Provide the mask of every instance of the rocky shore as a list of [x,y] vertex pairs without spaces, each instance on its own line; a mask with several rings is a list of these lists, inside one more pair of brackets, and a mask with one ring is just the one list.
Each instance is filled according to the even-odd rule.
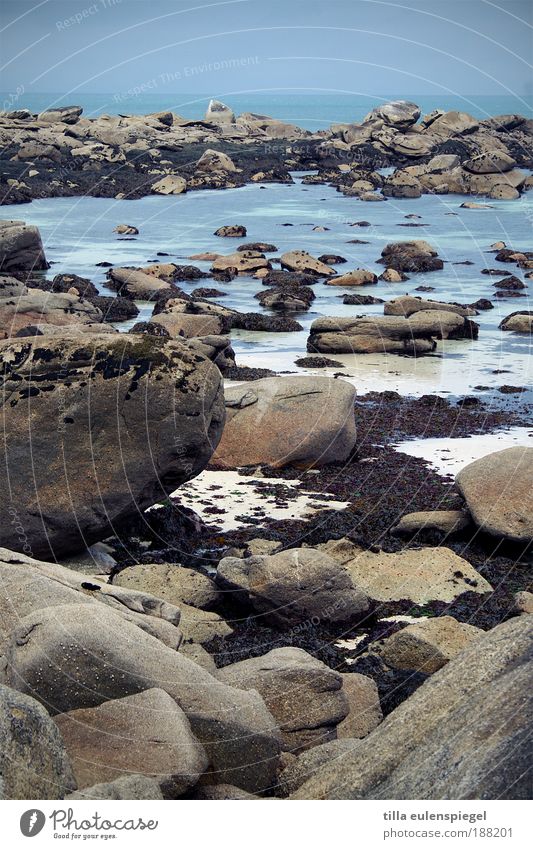
[[[397,198],[416,198],[424,194],[458,193],[497,199],[515,199],[532,185],[526,170],[533,168],[533,121],[518,115],[502,115],[479,121],[467,113],[437,109],[423,117],[417,104],[399,100],[374,108],[360,124],[338,124],[314,133],[269,117],[248,112],[237,116],[226,105],[212,101],[203,121],[189,121],[169,111],[146,115],[84,117],[82,107],[60,107],[34,115],[24,108],[0,114],[1,173],[0,204],[24,203],[36,198],[83,195],[114,198],[138,198],[151,194],[176,195],[199,189],[233,188],[251,182],[292,182],[291,171],[318,170],[307,182],[331,184],[344,194],[369,202]],[[394,169],[387,177],[377,172],[385,167]]]
[[[4,799],[487,799],[528,797],[533,541],[533,448],[520,444],[484,453],[450,476],[397,448],[402,441],[447,438],[453,455],[455,439],[532,426],[527,387],[503,382],[498,390],[447,398],[435,393],[413,398],[394,392],[361,392],[339,357],[352,356],[357,363],[382,355],[391,369],[483,340],[482,317],[494,304],[485,296],[472,303],[429,294],[447,262],[429,240],[390,241],[376,250],[376,269],[351,268],[341,251],[322,253],[250,240],[246,220],[216,226],[220,252],[203,251],[176,262],[161,249],[156,260],[130,266],[100,260],[106,287],[72,272],[54,274],[38,228],[21,220],[0,221],[0,347],[4,457],[0,477],[0,790]],[[22,110],[0,116],[4,204],[66,194],[127,198],[291,180],[294,170],[316,170],[303,183],[330,183],[346,196],[369,202],[447,192],[516,200],[531,184],[533,123],[516,115],[477,121],[461,112],[421,115],[417,105],[401,101],[374,109],[361,125],[342,125],[314,135],[258,114],[235,117],[225,105],[213,101],[203,122],[184,121],[174,114],[86,119],[78,106],[32,115]],[[524,295],[533,272],[533,250],[490,242],[487,233],[486,293],[503,301]],[[307,374],[283,373],[251,366],[233,349],[239,333],[295,338],[312,310],[295,364]],[[531,338],[532,311],[509,308],[495,333],[522,342]],[[257,311],[243,311],[224,303],[225,285],[256,284]],[[350,315],[321,314],[323,292],[336,291]],[[139,227],[119,222],[116,238],[137,238]]]

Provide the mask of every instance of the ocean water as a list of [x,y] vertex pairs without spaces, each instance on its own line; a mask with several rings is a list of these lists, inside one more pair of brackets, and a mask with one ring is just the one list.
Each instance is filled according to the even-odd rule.
[[[422,237],[434,245],[446,263],[441,272],[413,274],[404,283],[368,285],[355,290],[387,300],[427,284],[435,290],[421,296],[470,304],[481,297],[493,298],[495,277],[481,274],[481,269],[495,266],[493,254],[487,252],[491,243],[499,239],[518,249],[531,249],[531,223],[533,219],[533,191],[512,202],[490,201],[491,209],[460,209],[460,204],[469,198],[457,195],[437,196],[425,195],[418,199],[394,199],[372,204],[345,197],[328,186],[302,184],[298,174],[294,185],[252,184],[231,191],[197,191],[174,197],[149,196],[135,201],[81,197],[41,199],[23,206],[5,206],[1,217],[22,218],[40,228],[48,259],[53,262],[47,276],[67,271],[91,278],[105,293],[105,270],[95,264],[105,260],[117,265],[141,266],[155,260],[185,263],[190,255],[203,251],[232,253],[241,241],[269,241],[278,247],[278,254],[290,249],[306,249],[314,255],[334,253],[344,256],[348,263],[336,266],[339,273],[362,266],[381,274],[383,267],[376,262],[385,243]],[[362,391],[391,389],[408,396],[435,393],[445,395],[482,394],[505,383],[520,386],[532,383],[533,354],[531,338],[499,330],[499,321],[513,311],[533,308],[529,287],[522,298],[494,299],[495,309],[481,313],[475,320],[481,325],[478,341],[439,341],[436,354],[415,359],[383,354],[365,355],[332,355],[343,364],[342,372]],[[294,333],[264,333],[235,331],[231,334],[238,364],[294,372],[302,371],[293,362],[304,355],[311,321],[321,315],[383,314],[383,306],[343,306],[342,289],[315,283],[316,299],[308,312],[296,316],[304,330]],[[210,280],[179,284],[188,292],[200,285],[213,286],[227,293],[219,302],[243,312],[263,312],[254,296],[263,287],[260,280],[240,276],[226,285]],[[246,240],[222,239],[213,235],[218,226],[237,223],[247,226]],[[141,232],[134,241],[121,240],[111,231],[119,223],[135,224]],[[405,227],[409,213],[419,214],[421,227]],[[152,306],[142,303],[140,320],[150,317]],[[515,266],[501,265],[504,270],[522,276]],[[351,226],[362,220],[370,222],[370,227]],[[324,233],[312,230],[316,224],[327,228]],[[193,262],[208,271],[210,263]],[[368,244],[349,244],[356,237]],[[168,258],[156,256],[159,250],[170,254]],[[512,404],[517,396],[503,396]],[[468,259],[473,265],[458,265]]]
[[124,92],[93,94],[78,94],[66,97],[55,93],[0,93],[0,109],[27,108],[36,113],[54,106],[75,104],[83,106],[85,115],[90,118],[102,114],[145,114],[169,109],[189,119],[203,119],[210,98],[214,96],[226,103],[238,114],[245,112],[255,112],[293,123],[312,131],[324,129],[336,122],[359,122],[376,105],[393,99],[408,99],[418,104],[424,114],[438,107],[447,110],[465,111],[480,119],[485,119],[498,114],[518,113],[533,118],[533,101],[532,97],[469,95],[460,96],[438,95],[365,95],[355,94],[264,93],[230,94],[214,92],[210,94],[162,94],[129,90]]

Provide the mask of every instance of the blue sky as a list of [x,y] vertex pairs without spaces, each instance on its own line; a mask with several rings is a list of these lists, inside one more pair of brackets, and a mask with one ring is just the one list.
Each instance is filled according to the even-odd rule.
[[211,3],[189,0],[2,0],[0,15],[2,62],[1,90],[14,91],[22,85],[26,92],[67,92],[98,92],[122,93],[155,80],[170,93],[240,92],[269,91],[432,94],[445,92],[463,94],[531,94],[533,87],[531,74],[533,5],[529,0],[445,0],[387,0],[231,0]]

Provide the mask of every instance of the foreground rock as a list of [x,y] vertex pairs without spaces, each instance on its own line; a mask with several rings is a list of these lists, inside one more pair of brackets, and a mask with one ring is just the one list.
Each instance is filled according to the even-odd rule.
[[90,708],[153,688],[164,690],[186,714],[194,735],[204,747],[218,781],[234,784],[252,792],[272,786],[277,772],[280,743],[275,721],[256,692],[232,688],[211,676],[207,671],[124,619],[107,605],[64,604],[36,611],[21,619],[5,643],[6,665],[1,674],[4,683],[34,696],[54,714]]
[[409,625],[384,640],[371,644],[369,651],[380,656],[387,665],[395,669],[416,671],[432,674],[445,665],[473,642],[485,635],[482,630],[471,625],[459,622],[450,615],[426,619]]
[[163,796],[159,785],[155,780],[139,774],[135,774],[121,777],[112,782],[100,783],[68,795],[67,800],[81,800],[85,799],[96,800],[162,800]]
[[529,799],[528,763],[530,758],[527,736],[532,717],[533,705],[528,681],[531,675],[532,616],[522,616],[495,628],[456,657],[436,673],[399,707],[370,735],[342,758],[342,769],[334,762],[321,768],[293,796],[299,799]]
[[156,779],[165,798],[175,798],[197,783],[200,776],[209,766],[205,751],[193,734],[187,717],[177,704],[164,690],[153,688],[121,699],[111,700],[99,706],[60,714],[55,718],[73,768],[79,790],[90,787],[96,783],[110,782],[133,773]]
[[75,294],[48,292],[37,289],[27,289],[26,293],[17,297],[5,298],[0,298],[0,338],[7,338],[15,336],[25,329],[30,328],[36,328],[36,334],[44,332],[48,326],[57,327],[70,327],[75,328],[81,325],[92,325],[101,323],[103,318],[101,310],[89,301],[82,298]]
[[172,564],[155,564],[139,564],[122,570],[113,580],[114,585],[125,587],[151,593],[156,596],[166,600],[177,606],[184,604],[206,610],[213,608],[221,599],[221,595],[211,578],[195,570]]
[[242,603],[247,604],[269,624],[284,629],[306,621],[336,623],[361,621],[369,610],[368,599],[353,580],[348,570],[322,551],[304,548],[292,549],[268,556],[256,556],[245,558],[228,557],[221,560],[218,567],[216,580],[221,589],[228,591]]
[[[73,335],[47,337],[46,348],[30,338],[0,343],[0,353],[4,361],[3,392],[11,401],[4,408],[4,431],[7,436],[5,459],[0,476],[0,488],[11,496],[0,505],[0,544],[19,551],[27,544],[36,555],[61,555],[87,547],[131,514],[152,505],[205,467],[222,432],[224,413],[221,374],[215,366],[181,343],[144,335],[117,334],[113,337],[91,334],[82,338]],[[11,511],[16,510],[16,523]]]
[[274,650],[265,655],[236,663],[221,669],[218,674],[219,679],[232,686],[259,692],[281,729],[284,750],[294,753],[316,746],[335,738],[337,724],[348,715],[349,706],[342,689],[342,679],[340,675],[301,649],[287,647]]
[[226,422],[222,438],[212,462],[221,469],[261,464],[279,467],[294,465],[301,467],[321,466],[331,462],[344,462],[355,448],[356,434],[354,411],[355,388],[344,381],[323,377],[277,377],[250,382],[243,386],[229,387],[226,391]]
[[434,600],[450,602],[465,592],[488,593],[492,591],[492,587],[468,562],[446,547],[409,549],[396,553],[375,553],[360,549],[348,540],[329,541],[319,548],[344,565],[355,584],[372,599],[378,601],[397,601],[405,599],[422,605]]
[[373,679],[357,673],[342,673],[343,685],[343,691],[349,702],[349,714],[337,727],[337,737],[344,739],[364,738],[379,725],[383,718],[380,703],[377,686]]
[[0,684],[0,798],[16,800],[45,799],[63,799],[67,794],[76,789],[76,784],[64,743],[56,726],[42,705],[32,698]]
[[463,497],[476,525],[486,533],[520,543],[530,543],[533,539],[533,448],[517,446],[487,455],[463,468],[456,477],[456,484]]
[[4,272],[21,271],[34,271],[47,269],[49,266],[46,260],[39,230],[36,226],[27,225],[22,221],[7,220],[0,222],[0,271]]
[[313,322],[307,344],[308,352],[331,353],[391,353],[418,356],[432,352],[436,347],[436,339],[461,338],[477,337],[477,325],[462,316],[446,310],[429,309],[416,312],[410,319],[398,316],[326,317],[317,319]]

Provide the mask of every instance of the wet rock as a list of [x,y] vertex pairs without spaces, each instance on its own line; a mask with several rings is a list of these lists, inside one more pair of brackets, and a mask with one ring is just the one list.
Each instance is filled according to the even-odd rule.
[[533,311],[527,312],[514,312],[504,318],[499,326],[501,330],[514,332],[524,334],[531,334],[533,331]]
[[34,699],[0,683],[0,797],[5,800],[62,799],[77,787],[64,743],[56,726],[43,706]]
[[294,272],[300,272],[313,275],[317,277],[327,277],[335,275],[335,271],[331,267],[312,256],[307,251],[300,250],[285,252],[280,259],[282,268]]
[[400,272],[393,268],[387,268],[379,277],[378,279],[389,283],[396,283],[401,282],[408,279],[406,275]]
[[476,311],[471,307],[467,307],[459,304],[428,300],[423,298],[404,295],[386,302],[384,309],[384,315],[401,315],[408,317],[422,311],[429,311],[433,310],[442,311],[448,311],[461,316],[468,316],[475,315]]
[[531,700],[527,681],[530,674],[531,628],[527,615],[500,625],[475,642],[436,673],[352,751],[343,756],[341,778],[336,762],[324,766],[292,796],[301,799],[365,799],[498,799],[502,798],[525,799],[529,797],[527,735]]
[[312,289],[308,287],[299,286],[292,288],[276,288],[266,289],[254,295],[262,306],[278,311],[299,312],[308,310],[315,298],[315,294]]
[[405,514],[396,525],[392,528],[391,532],[394,536],[410,538],[414,536],[418,538],[437,536],[440,540],[459,534],[469,526],[470,522],[469,517],[461,510],[441,511],[437,510]]
[[302,368],[342,368],[344,364],[339,361],[329,359],[325,357],[314,356],[296,359],[294,364]]
[[283,315],[269,315],[257,313],[237,313],[232,316],[228,323],[228,329],[240,329],[258,332],[297,332],[303,330],[302,325],[297,322],[294,318]]
[[503,278],[503,279],[496,281],[493,285],[501,290],[521,290],[527,288],[525,284],[518,278],[513,275],[511,275]]
[[236,238],[240,238],[245,237],[247,233],[246,228],[242,225],[226,225],[217,229],[214,233],[215,236],[224,237]]
[[378,279],[376,274],[365,269],[356,269],[345,274],[333,277],[326,281],[326,285],[333,286],[341,286],[345,287],[358,286],[377,283]]
[[273,650],[262,656],[232,664],[218,671],[219,679],[230,686],[248,690],[257,690],[275,719],[281,731],[284,750],[295,753],[308,749],[335,738],[336,725],[345,718],[349,710],[348,701],[342,689],[342,679],[340,675],[301,649],[289,647]]
[[332,254],[324,254],[318,257],[318,261],[328,265],[345,264],[348,260],[340,255]]
[[120,235],[134,236],[139,234],[138,228],[132,225],[122,224],[118,224],[112,231]]
[[271,377],[242,386],[226,388],[226,423],[220,444],[212,460],[215,465],[228,468],[252,465],[266,464],[276,467],[295,465],[302,467],[320,466],[332,462],[343,462],[353,451],[356,439],[355,422],[353,408],[355,389],[345,381],[324,377]]
[[255,251],[260,253],[264,253],[275,252],[278,250],[276,246],[272,244],[263,242],[255,242],[251,243],[248,243],[241,245],[236,250],[240,252],[247,251]]
[[527,543],[533,539],[533,491],[531,484],[533,477],[533,448],[516,446],[486,455],[463,468],[456,477],[456,485],[464,499],[476,525],[486,533],[518,542]]
[[240,274],[247,275],[253,274],[260,269],[270,269],[270,263],[263,255],[258,252],[252,251],[243,251],[224,256],[218,256],[214,261],[211,268],[212,273],[228,271],[234,275]]
[[400,272],[427,272],[443,269],[443,262],[437,255],[436,250],[423,240],[408,242],[390,243],[382,250],[381,257],[378,262],[396,270]]
[[48,269],[49,265],[46,260],[39,230],[36,226],[28,225],[22,221],[5,220],[0,222],[0,271],[4,272],[23,271],[35,271]]
[[[8,487],[5,475],[9,475],[11,498],[0,507],[0,544],[16,550],[27,541],[36,554],[63,554],[83,548],[109,533],[109,528],[133,513],[152,505],[205,467],[222,431],[224,412],[220,372],[208,361],[190,352],[184,344],[142,335],[118,334],[111,337],[93,334],[81,338],[74,336],[49,337],[44,346],[37,339],[0,342],[4,365],[3,390],[12,400],[4,409],[4,429],[9,436],[1,486]],[[22,537],[13,526],[8,510],[14,502],[24,533]],[[180,451],[174,450],[178,431]],[[146,457],[151,455],[153,462],[146,464]],[[159,434],[154,442],[153,429]]]
[[[153,688],[163,689],[186,714],[194,735],[202,744],[219,779],[253,792],[272,786],[276,776],[280,747],[279,733],[274,720],[257,693],[229,687],[212,676],[202,668],[123,619],[110,608],[94,609],[93,605],[63,605],[32,614],[20,620],[5,648],[8,665],[3,675],[8,685],[33,694],[54,714],[95,707],[110,700],[119,699]],[[68,645],[65,649],[65,629],[68,629]]]
[[114,297],[97,295],[89,298],[91,304],[101,312],[103,322],[122,322],[134,318],[139,314],[139,310],[135,303],[130,299],[119,296]]

